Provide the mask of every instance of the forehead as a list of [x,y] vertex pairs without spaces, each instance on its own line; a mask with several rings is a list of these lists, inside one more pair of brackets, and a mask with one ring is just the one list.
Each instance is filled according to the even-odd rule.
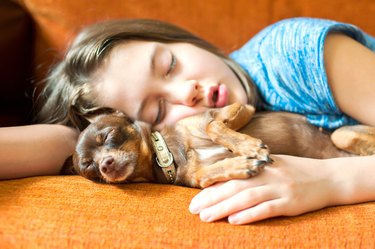
[[123,112],[134,118],[139,107],[141,98],[142,100],[147,92],[150,73],[150,69],[151,57],[157,45],[157,42],[139,41],[129,41],[118,44],[114,47],[105,59],[103,64],[98,70],[95,76],[95,88],[97,93],[97,97],[100,105],[113,108]]
[[140,77],[139,72],[140,69],[146,69],[146,62],[150,61],[151,56],[157,45],[157,42],[139,41],[126,41],[116,45],[105,58],[101,67],[97,70],[96,74],[98,83],[105,82],[107,78],[111,78],[111,76],[119,76],[120,72],[124,74],[120,75],[124,78],[129,78],[129,80],[134,80]]
[[133,134],[138,132],[133,125],[132,121],[124,116],[120,116],[115,114],[110,114],[108,115],[104,115],[100,116],[89,125],[80,135],[80,139],[79,145],[84,146],[88,143],[94,146],[96,144],[92,142],[97,141],[95,142],[99,143],[103,142],[101,140],[104,135],[110,132],[114,132],[117,134],[122,133],[129,134]]

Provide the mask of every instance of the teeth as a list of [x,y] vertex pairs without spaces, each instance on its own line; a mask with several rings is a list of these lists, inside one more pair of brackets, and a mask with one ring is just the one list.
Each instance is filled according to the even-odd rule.
[[216,91],[213,93],[212,100],[215,104],[217,102],[218,92],[219,91]]

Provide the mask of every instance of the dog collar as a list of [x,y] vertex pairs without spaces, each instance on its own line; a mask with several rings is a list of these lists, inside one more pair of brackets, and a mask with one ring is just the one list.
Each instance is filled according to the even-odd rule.
[[151,135],[151,139],[154,151],[155,151],[157,158],[156,156],[156,161],[157,163],[161,168],[163,172],[169,183],[173,183],[175,182],[176,174],[176,170],[175,168],[173,156],[169,150],[162,136],[159,132],[153,132]]

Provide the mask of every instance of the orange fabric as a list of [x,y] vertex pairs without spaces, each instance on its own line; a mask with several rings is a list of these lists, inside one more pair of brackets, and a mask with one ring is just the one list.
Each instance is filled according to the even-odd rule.
[[[83,0],[77,1],[55,0],[18,0],[32,15],[37,25],[36,30],[36,61],[39,73],[46,71],[50,62],[62,56],[64,50],[71,39],[83,26],[100,20],[119,18],[148,18],[164,20],[181,26],[206,39],[228,53],[240,47],[250,38],[264,27],[283,18],[299,16],[308,16],[335,19],[339,21],[350,22],[359,26],[375,35],[375,22],[373,22],[375,10],[375,1],[369,0],[360,1],[352,0],[329,0],[282,0],[278,1],[248,0],[151,0],[144,1],[134,0],[111,1],[103,0]],[[43,74],[38,76],[41,80]]]
[[[330,208],[292,218],[281,217],[243,226],[231,226],[224,220],[210,224],[202,223],[198,217],[187,212],[190,199],[200,190],[174,186],[149,184],[107,185],[93,183],[78,176],[49,176],[6,181],[0,181],[0,248],[284,248],[375,248],[375,202]],[[36,25],[34,39],[27,42],[34,44],[35,80],[39,81],[52,63],[62,56],[63,52],[70,40],[82,26],[100,20],[114,18],[155,18],[175,23],[212,42],[227,52],[238,48],[258,31],[267,25],[287,17],[304,16],[330,18],[355,24],[375,36],[375,1],[371,0],[280,0],[276,1],[254,0],[123,0],[119,1],[97,0],[12,0],[20,3],[31,15]]]
[[375,202],[348,206],[330,208],[292,218],[276,218],[244,226],[231,226],[225,220],[213,223],[202,223],[198,217],[187,212],[190,199],[200,190],[169,185],[139,184],[108,185],[95,183],[78,176],[56,176],[54,177],[38,177],[18,180],[0,181],[0,248],[146,248],[279,248],[283,247],[296,248],[315,248],[319,247],[330,248],[375,248]]
[[371,0],[358,1],[354,0],[333,0],[329,1],[323,0],[281,0],[275,1],[253,0],[204,0],[150,0],[146,1],[130,0],[121,1],[91,0],[70,1],[62,0],[19,0],[31,13],[38,25],[39,34],[53,47],[60,50],[66,47],[67,42],[84,25],[100,20],[115,18],[152,18],[171,22],[186,28],[229,52],[240,46],[261,29],[267,25],[284,18],[299,16],[306,16],[326,18],[332,18],[339,21],[350,22],[360,26],[364,29],[375,32],[375,22],[373,22],[375,10],[375,2]]

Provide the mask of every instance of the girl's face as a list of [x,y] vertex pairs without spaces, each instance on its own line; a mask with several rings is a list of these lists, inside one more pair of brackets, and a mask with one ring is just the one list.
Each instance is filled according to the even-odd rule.
[[157,129],[161,129],[165,124],[172,124],[185,117],[200,113],[208,108],[221,107],[234,102],[247,103],[246,93],[237,77],[222,59],[216,55],[188,43],[175,43],[169,44],[145,41],[131,41],[116,45],[105,60],[103,65],[96,74],[96,86],[99,104],[122,111],[132,118],[150,123]]

